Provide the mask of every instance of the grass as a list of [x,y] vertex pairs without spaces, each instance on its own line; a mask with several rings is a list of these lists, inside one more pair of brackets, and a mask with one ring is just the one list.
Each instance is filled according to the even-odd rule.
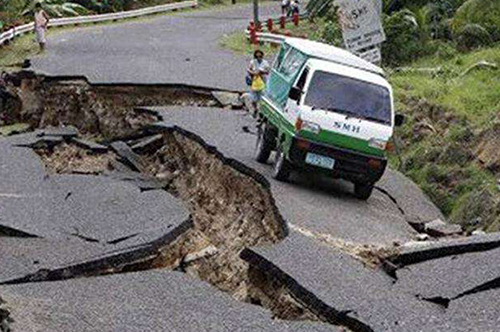
[[8,45],[0,48],[0,71],[6,71],[8,72],[19,69],[21,63],[26,59],[31,57],[39,52],[39,47],[34,38],[35,38],[33,33],[29,33],[24,35],[17,38],[12,42]]
[[263,43],[259,45],[255,45],[251,44],[245,34],[241,32],[236,32],[231,34],[224,36],[220,42],[221,46],[234,52],[240,54],[246,54],[251,55],[256,49],[260,49],[267,55],[271,55],[276,53],[278,49],[278,45],[274,46],[268,43]]
[[424,98],[433,103],[441,105],[464,117],[474,125],[479,125],[488,121],[500,108],[500,100],[499,96],[500,86],[500,79],[499,70],[483,69],[475,70],[464,76],[460,76],[469,68],[480,61],[487,61],[500,67],[500,44],[491,48],[479,50],[466,54],[458,54],[449,60],[443,60],[435,56],[424,58],[414,63],[411,67],[418,68],[441,67],[444,72],[433,76],[416,72],[410,73],[393,73],[389,79],[395,88],[397,97],[410,96],[417,98]]
[[[234,52],[240,54],[245,54],[249,55],[253,53],[256,48],[263,50],[265,54],[275,54],[279,49],[278,45],[274,45],[269,43],[261,43],[257,46],[250,43],[244,32],[239,31],[223,36],[220,42],[221,46]],[[290,33],[293,36],[307,37],[316,32],[319,28],[317,24],[304,20],[299,23],[299,26],[295,26],[290,22],[286,23],[285,29],[274,30],[278,33],[284,34],[286,32]]]
[[[462,224],[468,230],[479,228],[492,231],[500,229],[500,191],[497,184],[500,174],[496,171],[487,169],[477,161],[477,146],[486,138],[482,134],[488,132],[500,114],[500,69],[477,69],[463,75],[473,65],[481,61],[487,61],[500,67],[500,45],[493,46],[468,53],[457,53],[443,57],[438,55],[430,56],[420,59],[407,67],[415,70],[407,72],[392,72],[389,78],[394,90],[397,110],[407,115],[408,122],[397,131],[397,135],[404,143],[401,153],[403,165],[395,155],[390,157],[390,164],[402,171],[421,187],[424,191],[451,221]],[[415,71],[418,68],[441,68],[440,72],[431,74]],[[422,128],[424,122],[430,129]]]

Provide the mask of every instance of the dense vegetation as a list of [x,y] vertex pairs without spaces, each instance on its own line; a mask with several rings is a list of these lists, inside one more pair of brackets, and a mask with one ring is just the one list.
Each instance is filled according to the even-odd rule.
[[[394,88],[398,110],[407,116],[407,123],[398,130],[400,158],[394,156],[390,163],[414,180],[453,222],[460,223],[467,229],[500,230],[500,77],[497,69],[500,64],[500,0],[386,0],[384,4],[383,24],[388,39],[382,46],[383,62]],[[335,11],[330,0],[312,0],[308,6],[313,14],[313,23],[309,23],[309,38],[341,46],[342,38]]]
[[97,13],[106,13],[133,9],[172,2],[172,0],[0,0],[0,31],[7,29],[13,26],[21,24],[30,20],[33,9],[36,2],[40,2],[49,15],[53,17],[69,16],[73,16]]

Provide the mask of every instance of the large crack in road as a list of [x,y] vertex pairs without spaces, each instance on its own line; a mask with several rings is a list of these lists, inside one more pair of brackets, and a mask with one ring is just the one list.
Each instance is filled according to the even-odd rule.
[[239,253],[246,248],[261,245],[267,242],[274,243],[284,238],[287,233],[286,225],[280,215],[268,190],[269,184],[262,176],[238,162],[226,159],[213,148],[207,147],[200,138],[179,128],[173,128],[171,132],[164,134],[164,145],[150,157],[150,172],[156,177],[170,177],[169,190],[183,199],[190,208],[192,219],[167,235],[143,248],[72,266],[51,270],[41,270],[34,274],[0,283],[6,285],[60,280],[162,268],[168,268],[190,273],[233,295],[237,299],[266,307],[279,319],[297,319],[324,320],[330,323],[349,327],[354,331],[372,331],[369,327],[347,315],[325,305],[319,310],[317,301],[306,300],[310,297],[303,295],[306,290],[277,268],[270,274],[268,267],[262,268],[241,258]]
[[[189,218],[153,241],[130,247],[123,247],[98,258],[54,268],[46,268],[1,282],[2,285],[15,285],[93,277],[161,269],[179,271],[207,282],[237,300],[266,308],[276,319],[317,321],[344,327],[354,331],[380,331],[380,325],[372,326],[368,307],[352,305],[352,309],[319,295],[315,289],[305,285],[285,268],[254,248],[274,246],[289,238],[290,231],[319,242],[332,250],[362,262],[369,274],[377,275],[379,266],[397,280],[397,269],[449,256],[497,249],[500,245],[498,240],[459,243],[405,252],[404,248],[358,244],[285,222],[278,209],[266,178],[241,162],[227,157],[197,134],[179,126],[152,125],[163,117],[143,106],[186,105],[208,106],[220,104],[211,91],[206,89],[172,86],[94,85],[77,78],[47,78],[24,72],[13,83],[20,101],[13,121],[27,121],[36,132],[26,134],[17,148],[33,148],[46,166],[48,174],[63,174],[104,176],[136,184],[143,193],[160,190],[181,199],[189,211]],[[415,295],[420,299],[447,307],[451,301],[499,287],[498,278],[494,278],[452,297]],[[132,233],[103,241],[76,228],[69,235],[84,242],[116,245],[135,237],[140,233]],[[39,235],[2,225],[0,229],[0,236],[17,237],[35,237]],[[1,309],[0,324],[6,324],[10,320],[8,311]],[[68,192],[63,201],[71,201],[73,192]],[[400,212],[405,213],[392,197]]]
[[[84,149],[72,127],[38,130],[32,142],[18,146],[32,148],[38,153],[50,172],[58,174],[101,174],[110,170],[117,176],[141,177],[155,189],[165,190],[183,200],[190,211],[190,219],[158,239],[140,247],[77,264],[51,269],[42,269],[34,273],[1,282],[2,286],[100,276],[162,268],[180,271],[197,277],[232,295],[235,299],[264,307],[270,310],[276,318],[291,320],[313,320],[344,326],[354,331],[373,331],[369,326],[341,311],[331,307],[316,298],[288,275],[247,248],[280,242],[288,235],[288,229],[275,204],[266,178],[238,161],[226,158],[197,135],[178,127],[165,130],[159,135],[146,136],[147,124],[156,120],[151,116],[141,116],[131,119],[130,111],[143,104],[181,104],[187,102],[201,104],[214,101],[205,93],[168,88],[165,93],[148,92],[153,101],[141,95],[146,91],[141,87],[128,87],[129,94],[124,94],[124,87],[92,87],[82,80],[49,80],[26,75],[18,85],[23,103],[17,120],[28,120],[36,129],[54,125],[55,118],[66,126],[74,126],[87,137],[104,137],[103,143],[109,143],[109,149],[103,145],[97,149],[89,143]],[[119,139],[125,137],[129,143],[139,139],[149,141],[138,149],[142,156],[136,154],[130,145]],[[87,242],[100,241],[80,233],[69,234]],[[107,113],[108,118],[105,122],[96,114]],[[125,100],[117,101],[112,98],[123,94]],[[69,192],[65,200],[72,196]],[[121,161],[121,167],[115,160]]]

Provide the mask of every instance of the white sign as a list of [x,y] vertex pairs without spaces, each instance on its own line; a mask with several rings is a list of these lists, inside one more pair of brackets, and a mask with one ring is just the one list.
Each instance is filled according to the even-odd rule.
[[380,63],[382,59],[381,54],[380,48],[379,47],[375,47],[361,53],[356,53],[356,55],[369,62],[376,64]]
[[349,50],[353,51],[369,47],[383,42],[386,38],[383,29],[379,12],[379,0],[338,0],[334,2],[339,8],[339,21],[342,27],[344,43]]

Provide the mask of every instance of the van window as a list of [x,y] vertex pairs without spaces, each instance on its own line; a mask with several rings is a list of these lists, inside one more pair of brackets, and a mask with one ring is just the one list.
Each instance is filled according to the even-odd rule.
[[304,104],[314,108],[344,114],[347,116],[359,118],[390,125],[391,123],[391,106],[390,93],[387,88],[377,85],[359,80],[322,71],[316,71],[314,73],[305,98]]
[[284,44],[283,44],[280,50],[275,59],[273,64],[273,68],[278,70],[280,67],[286,54],[289,50],[290,48],[288,45]]
[[307,59],[307,57],[299,51],[295,49],[291,49],[286,56],[281,65],[278,71],[283,75],[288,78],[292,78],[296,76],[303,65]]

